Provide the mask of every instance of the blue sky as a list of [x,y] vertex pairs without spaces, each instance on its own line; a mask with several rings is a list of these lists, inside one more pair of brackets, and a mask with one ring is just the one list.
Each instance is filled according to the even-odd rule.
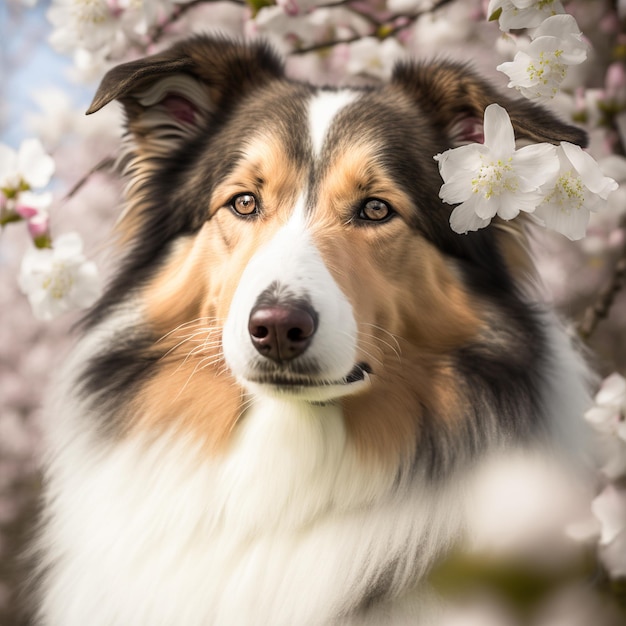
[[45,14],[50,3],[50,0],[39,0],[34,8],[23,8],[17,0],[0,0],[0,99],[2,103],[3,116],[0,120],[0,142],[8,144],[15,148],[29,134],[24,125],[24,113],[37,111],[37,107],[32,98],[32,94],[37,90],[55,86],[64,89],[72,98],[77,105],[88,105],[93,88],[72,84],[66,75],[71,64],[71,59],[55,52],[49,45],[47,40],[51,32],[51,25],[47,22]]

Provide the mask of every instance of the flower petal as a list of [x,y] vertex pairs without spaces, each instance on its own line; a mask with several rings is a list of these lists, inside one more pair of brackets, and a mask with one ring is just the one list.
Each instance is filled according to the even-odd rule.
[[486,107],[484,114],[484,145],[488,147],[491,153],[495,159],[505,159],[512,155],[515,150],[515,140],[514,131],[507,111],[499,105],[494,103]]
[[469,144],[448,150],[434,157],[438,163],[440,174],[445,182],[457,175],[459,171],[472,172],[476,172],[479,168],[481,164],[481,155],[488,153],[488,149],[481,144]]
[[468,201],[461,204],[454,209],[450,217],[450,224],[453,231],[460,234],[465,234],[469,231],[475,231],[485,227],[490,223],[490,219],[482,219],[476,215],[475,207],[476,199],[476,195],[473,195]]
[[549,17],[544,20],[540,26],[536,28],[532,34],[532,38],[536,39],[542,36],[548,36],[555,37],[559,39],[563,39],[574,34],[580,35],[581,33],[575,18],[569,14],[561,14]]
[[23,258],[19,280],[20,289],[27,295],[34,315],[39,319],[49,320],[73,308],[89,306],[99,296],[100,286],[95,265],[85,259],[82,253],[82,242],[76,233],[68,233],[57,238],[54,249],[29,249]]
[[570,65],[579,64],[585,61],[587,57],[588,45],[582,38],[582,34],[574,17],[568,14],[555,15],[548,18],[538,27],[532,35],[533,39],[537,39],[544,36],[554,37],[558,40],[559,57],[561,62]]
[[616,408],[594,406],[584,413],[584,419],[596,429],[601,432],[611,432],[619,417],[619,412]]
[[36,188],[43,187],[47,185],[55,170],[55,165],[54,161],[45,151],[41,143],[38,139],[28,139],[23,141],[19,149],[17,157],[17,164],[18,170],[22,177],[31,187]]
[[500,218],[508,221],[517,217],[520,211],[520,198],[518,195],[508,194],[502,194],[498,199],[498,205],[497,214]]
[[75,232],[69,232],[71,233],[66,233],[56,238],[53,249],[55,258],[64,261],[80,258],[82,261],[83,245],[82,239],[79,234]]
[[466,201],[472,194],[471,174],[463,175],[458,175],[448,182],[443,184],[440,190],[439,197],[445,202],[449,204],[455,204]]
[[602,546],[599,554],[602,563],[612,579],[623,579],[626,575],[626,531],[623,531],[616,536],[610,544]]
[[533,61],[529,55],[522,51],[518,51],[512,61],[502,63],[495,68],[509,77],[510,81],[507,87],[531,87],[533,83],[528,70]]
[[575,208],[567,212],[563,210],[560,204],[548,202],[540,205],[534,213],[545,222],[546,227],[554,230],[564,235],[572,241],[582,239],[585,235],[590,215],[589,210],[585,207]]
[[8,179],[13,179],[17,166],[17,156],[15,151],[5,144],[0,144],[0,187],[12,186]]
[[561,142],[560,147],[563,153],[579,174],[584,184],[590,191],[599,195],[602,199],[606,199],[611,192],[618,188],[617,182],[611,178],[604,176],[598,164],[592,156],[582,150],[579,146],[566,142]]
[[599,390],[595,397],[595,402],[600,405],[621,405],[626,407],[626,379],[620,374],[615,372],[602,381],[600,390]]
[[621,532],[626,529],[626,490],[618,489],[612,485],[607,485],[603,491],[593,501],[591,507],[593,513],[601,523],[602,527],[602,531],[600,541],[600,545],[607,545]]
[[523,147],[517,150],[513,158],[513,167],[519,178],[522,179],[524,191],[538,188],[556,177],[560,166],[556,146],[545,143],[541,143]]
[[29,218],[42,211],[48,208],[52,202],[53,197],[51,192],[39,193],[35,193],[26,191],[19,194],[15,203],[15,209],[18,214],[25,218]]

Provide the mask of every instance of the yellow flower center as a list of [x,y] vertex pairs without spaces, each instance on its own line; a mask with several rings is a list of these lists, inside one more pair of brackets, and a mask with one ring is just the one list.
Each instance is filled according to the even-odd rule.
[[[540,0],[537,3],[535,8],[540,11],[542,11],[548,7],[554,4],[555,0]],[[521,9],[520,9],[513,5],[513,14],[518,15]],[[550,16],[553,16],[557,14],[553,8],[550,12]],[[531,9],[533,7],[528,7]]]
[[74,279],[71,272],[67,271],[66,267],[63,263],[57,262],[53,263],[51,274],[47,275],[42,283],[42,287],[49,292],[52,298],[57,299],[63,299],[70,291],[74,284]]
[[105,0],[77,0],[74,4],[74,14],[77,21],[86,24],[90,24],[97,25],[106,22],[110,15],[110,11]]
[[563,50],[558,49],[553,52],[547,53],[541,51],[537,63],[530,63],[526,70],[531,80],[536,83],[547,85],[553,80],[552,94],[557,95],[558,87],[566,75],[567,71],[566,65],[559,62],[559,58],[563,55]]
[[[482,193],[485,199],[489,199],[494,196],[498,196],[503,192],[514,192],[518,189],[519,185],[517,177],[514,172],[512,165],[512,157],[509,157],[506,162],[500,159],[482,164],[478,171],[477,177],[471,180],[473,193]],[[481,161],[484,159],[481,154]]]
[[[554,4],[555,0],[540,0],[537,5],[538,10],[542,10]],[[554,9],[551,11],[551,15],[556,15],[556,11]]]
[[575,210],[579,210],[583,206],[585,199],[584,186],[580,177],[570,170],[563,174],[558,178],[554,189],[546,197],[544,201],[546,203],[556,204],[563,213],[569,215]]

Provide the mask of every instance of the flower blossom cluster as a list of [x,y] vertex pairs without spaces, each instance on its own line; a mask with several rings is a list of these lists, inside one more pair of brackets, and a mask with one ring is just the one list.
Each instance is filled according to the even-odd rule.
[[50,37],[50,44],[59,52],[73,54],[76,66],[87,68],[112,57],[121,57],[132,43],[147,44],[149,30],[163,21],[170,15],[177,4],[185,4],[191,0],[53,0],[47,15],[54,29]]
[[99,284],[95,265],[87,261],[82,254],[82,243],[77,233],[65,234],[53,242],[50,230],[49,208],[52,202],[52,192],[41,190],[48,185],[55,171],[55,161],[46,152],[38,139],[26,139],[17,151],[6,145],[0,143],[0,229],[4,230],[10,223],[25,221],[33,244],[24,257],[19,281],[22,292],[28,296],[35,318],[47,320],[75,307],[83,308],[92,305],[99,293]]
[[560,0],[491,0],[488,11],[491,19],[498,19],[501,29],[505,31],[512,29],[533,29],[530,34],[530,42],[523,38],[518,39],[519,48],[512,62],[501,63],[496,69],[508,75],[510,80],[508,86],[516,88],[527,98],[544,102],[554,98],[567,74],[568,66],[583,64],[587,57],[588,45],[585,41],[574,17],[565,13]]
[[14,221],[26,220],[32,239],[42,247],[46,245],[49,238],[49,221],[48,208],[52,201],[52,193],[40,191],[49,184],[55,169],[54,160],[45,151],[38,139],[28,139],[23,142],[17,151],[6,145],[0,143],[0,227]]
[[484,144],[473,143],[449,150],[435,156],[443,182],[439,195],[445,203],[458,204],[450,216],[451,228],[458,233],[465,233],[486,227],[496,215],[503,220],[511,220],[523,212],[532,215],[535,221],[574,240],[584,237],[591,212],[596,211],[618,185],[613,179],[604,176],[595,160],[578,146],[564,141],[558,147],[544,142],[516,149],[514,130],[506,109],[496,104],[490,104],[484,112]]
[[72,309],[82,309],[91,306],[100,294],[100,286],[96,264],[84,257],[82,241],[78,233],[72,232],[57,237],[52,248],[30,248],[23,258],[19,283],[21,290],[28,297],[34,316],[41,320],[50,320]]
[[626,379],[618,373],[614,373],[604,380],[595,398],[595,406],[585,413],[585,419],[592,427],[597,438],[597,462],[605,483],[601,493],[592,501],[591,509],[597,525],[596,532],[599,536],[599,556],[604,566],[613,578],[626,578],[626,489],[623,482],[626,477]]

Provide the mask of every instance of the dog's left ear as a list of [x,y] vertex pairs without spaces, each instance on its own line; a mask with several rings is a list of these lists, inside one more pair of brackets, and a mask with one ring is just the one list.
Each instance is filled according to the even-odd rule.
[[430,64],[417,64],[403,63],[396,66],[391,81],[415,99],[419,106],[449,138],[451,146],[473,141],[482,141],[482,122],[485,108],[493,102],[503,106],[509,114],[517,138],[522,138],[535,142],[547,142],[555,144],[565,141],[585,147],[587,143],[586,133],[580,129],[562,122],[545,109],[526,100],[509,98],[504,96],[464,65],[450,62],[441,62]]
[[166,139],[170,149],[171,142],[194,133],[200,127],[208,127],[215,113],[233,109],[243,96],[272,80],[283,77],[283,63],[265,44],[245,44],[218,37],[197,36],[178,43],[163,52],[114,67],[103,78],[87,114],[94,113],[113,100],[119,100],[125,108],[128,129],[139,144],[146,145]]

